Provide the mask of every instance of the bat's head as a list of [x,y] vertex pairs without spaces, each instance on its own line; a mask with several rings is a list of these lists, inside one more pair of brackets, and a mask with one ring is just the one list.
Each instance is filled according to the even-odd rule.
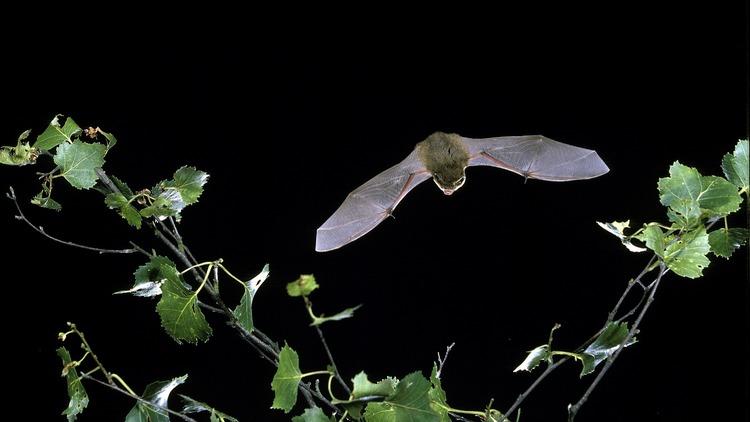
[[463,186],[466,179],[465,173],[463,168],[458,168],[454,169],[448,168],[443,169],[443,171],[433,173],[433,180],[438,187],[442,190],[445,195],[450,195]]

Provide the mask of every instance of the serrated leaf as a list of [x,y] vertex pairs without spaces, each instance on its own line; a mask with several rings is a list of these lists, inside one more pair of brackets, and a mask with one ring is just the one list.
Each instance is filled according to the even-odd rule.
[[737,187],[746,191],[750,190],[749,162],[750,148],[748,140],[739,140],[735,147],[733,155],[728,153],[723,157],[722,164],[722,168],[727,179]]
[[112,175],[109,176],[111,180],[120,191],[120,192],[128,198],[133,198],[134,194],[130,187],[123,181],[117,177]]
[[709,217],[722,217],[738,210],[742,199],[739,194],[736,187],[725,179],[717,176],[705,176],[701,178],[701,192],[698,199],[699,206],[704,213]]
[[185,166],[174,172],[173,180],[167,181],[163,185],[165,190],[175,189],[179,194],[184,205],[189,205],[196,202],[203,191],[203,187],[207,181],[209,176],[207,173],[198,170],[193,167]]
[[669,169],[670,177],[659,179],[658,186],[660,194],[660,200],[662,204],[669,207],[672,213],[668,213],[670,220],[679,224],[687,229],[698,223],[702,214],[711,217],[724,216],[737,210],[741,201],[736,188],[724,179],[716,176],[703,176],[694,168],[675,162]]
[[333,400],[334,405],[340,405],[346,409],[353,418],[358,419],[362,418],[362,409],[367,402],[390,396],[394,393],[398,380],[392,377],[388,377],[376,383],[370,382],[365,372],[360,372],[352,379],[353,387],[350,400]]
[[428,393],[428,396],[431,402],[432,409],[439,414],[440,422],[451,422],[451,419],[447,409],[451,407],[447,403],[447,399],[445,391],[443,390],[441,381],[438,375],[438,368],[434,362],[430,378],[432,386]]
[[105,154],[113,147],[117,144],[117,140],[115,136],[112,134],[104,131],[97,127],[96,129],[98,133],[102,134],[106,140],[107,141],[106,146]]
[[356,399],[364,397],[375,396],[388,397],[394,393],[397,380],[391,378],[387,378],[375,383],[370,382],[366,373],[362,371],[355,376],[352,380],[353,386],[352,393],[352,397]]
[[98,177],[95,170],[100,169],[104,162],[105,147],[101,144],[93,144],[76,141],[75,142],[62,144],[56,150],[54,157],[54,162],[61,168],[60,173],[71,185],[79,189],[88,189],[94,186]]
[[252,333],[254,327],[252,312],[252,305],[254,297],[262,284],[268,277],[270,273],[269,265],[267,263],[260,273],[246,283],[243,283],[244,291],[240,303],[233,311],[234,314],[241,326]]
[[307,275],[302,275],[296,280],[292,282],[288,283],[286,287],[288,295],[292,297],[305,296],[310,295],[313,291],[319,287],[314,277],[311,273]]
[[736,250],[743,245],[748,243],[750,235],[750,230],[743,228],[720,228],[722,229],[715,230],[708,234],[708,240],[711,252],[718,256],[729,258],[733,253]]
[[[178,213],[177,207],[181,210],[184,206],[171,201],[170,199],[165,196],[157,196],[152,204],[140,210],[140,215],[147,218],[150,217],[161,217],[176,216]],[[174,193],[169,195],[173,197],[178,197],[178,195]]]
[[237,419],[224,413],[219,411],[206,403],[195,400],[185,395],[180,394],[179,396],[183,399],[183,406],[182,413],[188,414],[192,413],[209,412],[211,422],[239,422]]
[[182,280],[174,265],[161,265],[160,272],[164,277],[164,281],[161,287],[162,295],[157,305],[157,311],[160,316],[162,325],[170,335],[178,344],[184,341],[195,344],[199,341],[207,341],[212,333],[212,329],[208,324],[197,302],[197,292],[190,290]]
[[326,416],[324,412],[318,406],[311,408],[307,408],[302,415],[296,416],[292,418],[292,422],[333,422],[336,420],[334,418]]
[[[623,322],[610,322],[601,333],[584,351],[579,359],[582,360],[583,366],[580,376],[582,377],[593,372],[596,367],[614,353],[627,336],[629,331],[627,323]],[[634,335],[623,347],[627,347],[633,344],[637,341]]]
[[417,372],[408,375],[398,382],[393,394],[381,402],[369,403],[366,408],[364,416],[368,422],[441,422],[441,416],[431,406],[429,391],[432,385],[421,373]]
[[597,224],[603,229],[619,238],[621,242],[626,248],[632,252],[641,252],[646,251],[646,249],[635,245],[630,242],[630,236],[624,235],[624,230],[629,227],[630,220],[627,220],[623,222],[616,221],[604,223],[597,221]]
[[20,135],[15,147],[7,146],[0,146],[0,164],[19,166],[35,163],[38,155],[38,151],[27,143],[23,142],[28,136],[31,130],[27,130]]
[[550,353],[549,346],[545,344],[537,347],[528,352],[528,354],[522,363],[515,368],[513,372],[524,371],[531,371],[537,367],[541,362],[546,360],[550,357]]
[[143,282],[145,283],[140,283],[127,290],[123,290],[114,292],[113,294],[131,294],[138,297],[150,297],[157,296],[162,294],[161,286],[163,282]]
[[128,224],[139,229],[140,229],[142,222],[142,218],[139,212],[122,193],[109,193],[105,198],[105,204],[112,209],[117,209],[120,216],[126,220]]
[[644,228],[644,229],[636,238],[642,241],[646,244],[647,248],[652,250],[656,255],[663,258],[664,257],[665,243],[665,239],[664,234],[659,226],[654,224],[650,224]]
[[274,395],[274,400],[271,409],[280,409],[287,413],[293,408],[297,400],[298,388],[301,378],[301,372],[299,368],[299,361],[298,354],[286,344],[281,350],[279,354],[279,364],[271,384]]
[[82,413],[84,409],[88,406],[89,399],[80,379],[77,371],[73,365],[71,357],[68,351],[65,347],[61,347],[56,350],[58,355],[62,360],[63,366],[67,383],[67,387],[69,399],[68,407],[61,413],[67,416],[67,420],[71,422],[76,420],[78,415]]
[[330,316],[326,316],[322,315],[318,316],[314,316],[313,321],[310,325],[313,326],[317,326],[330,321],[337,321],[353,317],[354,312],[362,306],[361,304],[354,307],[348,308],[342,311]]
[[710,261],[706,256],[710,249],[705,228],[702,226],[684,234],[678,239],[670,243],[666,246],[664,260],[668,268],[678,275],[689,278],[696,278],[702,276],[702,270],[709,265]]
[[48,151],[64,142],[73,142],[73,139],[81,133],[81,129],[72,118],[67,118],[65,124],[61,127],[59,124],[59,119],[60,115],[57,115],[51,122],[44,132],[38,136],[36,141],[32,146],[40,150]]
[[660,178],[658,182],[658,188],[660,195],[660,201],[663,205],[667,206],[683,218],[685,227],[695,224],[700,217],[700,209],[697,201],[701,191],[701,174],[695,169],[676,162],[670,166],[669,173],[671,177]]
[[35,205],[39,206],[43,208],[59,211],[61,210],[61,206],[58,202],[54,200],[49,196],[45,196],[45,192],[43,191],[32,198],[30,202]]
[[138,401],[125,418],[125,422],[169,422],[169,415],[164,409],[168,408],[168,399],[171,392],[178,386],[185,382],[188,376],[185,375],[168,381],[159,381],[149,384],[144,391],[142,398],[149,402],[149,404]]

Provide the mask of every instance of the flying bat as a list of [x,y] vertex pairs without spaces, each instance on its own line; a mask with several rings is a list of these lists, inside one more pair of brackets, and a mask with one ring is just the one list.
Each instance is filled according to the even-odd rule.
[[460,188],[466,180],[465,169],[471,166],[493,166],[514,172],[528,179],[537,179],[551,181],[568,181],[595,178],[610,171],[595,151],[558,142],[540,135],[501,137],[478,139],[467,138],[459,135],[437,132],[417,144],[412,152],[403,161],[379,174],[350,193],[333,215],[317,230],[316,251],[323,252],[339,248],[363,236],[389,216],[404,197],[415,187],[431,177],[444,194],[450,195]]

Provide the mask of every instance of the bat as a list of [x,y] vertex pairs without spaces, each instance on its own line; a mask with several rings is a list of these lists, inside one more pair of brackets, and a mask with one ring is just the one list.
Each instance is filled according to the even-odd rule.
[[472,166],[493,166],[514,172],[525,178],[559,182],[595,178],[610,171],[595,151],[558,142],[540,135],[501,137],[478,139],[467,138],[459,135],[436,132],[417,144],[412,152],[401,162],[379,174],[350,193],[332,216],[317,230],[316,251],[323,252],[339,248],[365,235],[393,213],[394,209],[413,188],[431,177],[445,195],[450,195],[464,185],[466,179],[465,168]]

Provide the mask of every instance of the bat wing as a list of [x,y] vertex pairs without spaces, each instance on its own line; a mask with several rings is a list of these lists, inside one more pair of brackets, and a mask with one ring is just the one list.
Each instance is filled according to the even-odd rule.
[[578,147],[555,141],[540,135],[531,136],[501,137],[479,139],[461,138],[470,156],[469,166],[487,165],[502,168],[516,173],[525,177],[550,181],[566,181],[595,178],[606,173],[610,170],[595,151]]
[[333,215],[317,230],[316,243],[316,251],[321,252],[335,249],[355,240],[367,233],[389,216],[404,196],[420,183],[430,178],[431,175],[419,159],[415,150],[403,161],[379,174],[349,194],[345,200]]

